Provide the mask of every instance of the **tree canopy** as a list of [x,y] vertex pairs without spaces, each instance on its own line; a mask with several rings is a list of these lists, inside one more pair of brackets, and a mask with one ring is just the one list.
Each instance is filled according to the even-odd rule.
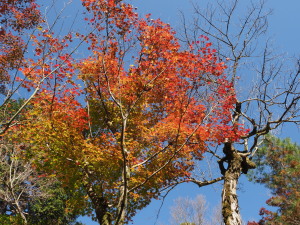
[[[68,33],[63,36],[55,34],[56,30],[47,24],[46,18],[37,24],[33,23],[26,28],[34,28],[29,40],[33,47],[22,46],[22,51],[31,50],[34,54],[25,54],[17,60],[23,62],[14,67],[7,67],[8,71],[15,72],[14,82],[32,94],[12,117],[7,117],[8,122],[3,124],[3,134],[10,127],[10,132],[25,143],[28,157],[35,155],[35,165],[46,173],[56,175],[64,185],[81,195],[81,207],[95,210],[98,221],[102,224],[122,224],[130,220],[135,213],[150,203],[150,199],[159,197],[160,190],[188,179],[193,168],[194,158],[201,159],[208,146],[222,143],[225,138],[236,142],[246,131],[237,124],[231,125],[231,110],[234,106],[235,96],[232,84],[223,73],[225,66],[219,59],[205,36],[201,36],[197,42],[186,47],[181,46],[172,28],[160,20],[154,20],[147,14],[145,18],[139,17],[133,6],[122,1],[81,1],[86,10],[85,15],[86,26],[91,30],[87,33]],[[69,47],[74,39],[79,39],[79,43],[89,52],[86,58],[76,59]],[[24,120],[18,121],[15,115],[20,114],[25,105],[27,109]],[[18,37],[22,37],[23,33],[17,33]],[[30,3],[24,0],[25,7]],[[8,94],[6,98],[14,98]]]
[[[225,224],[241,224],[236,189],[240,175],[255,167],[251,159],[255,154],[264,135],[286,122],[298,123],[299,79],[300,69],[290,72],[285,85],[280,86],[281,65],[275,63],[267,45],[262,54],[262,66],[257,70],[258,82],[247,97],[238,93],[238,72],[244,58],[254,57],[253,43],[266,29],[267,15],[262,13],[264,4],[253,5],[236,34],[232,36],[231,20],[239,1],[235,0],[227,9],[218,4],[225,19],[215,20],[214,14],[202,13],[195,5],[196,15],[206,22],[206,27],[196,23],[191,32],[184,26],[184,38],[180,38],[173,28],[159,19],[152,19],[150,14],[141,17],[135,7],[124,0],[83,0],[79,19],[82,29],[74,28],[75,20],[66,30],[63,17],[64,9],[49,20],[47,10],[44,15],[34,0],[0,1],[0,41],[1,129],[0,133],[3,140],[11,140],[13,145],[23,146],[15,150],[35,169],[48,177],[54,177],[66,195],[53,194],[64,198],[75,210],[74,214],[90,215],[102,225],[120,225],[129,222],[135,214],[149,204],[152,199],[159,198],[162,190],[166,190],[182,182],[195,182],[199,187],[224,180],[222,212]],[[217,159],[221,176],[211,180],[196,180],[193,174],[195,163],[204,157],[207,152]],[[19,214],[25,223],[29,217],[19,209]],[[34,209],[40,209],[44,206],[36,201]],[[223,144],[223,153],[219,149]],[[241,144],[245,149],[239,150]]]

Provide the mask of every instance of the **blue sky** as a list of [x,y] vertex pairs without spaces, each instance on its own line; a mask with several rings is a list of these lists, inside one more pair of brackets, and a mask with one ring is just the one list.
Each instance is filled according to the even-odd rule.
[[[273,44],[277,51],[284,53],[286,52],[289,57],[299,56],[300,54],[300,2],[299,0],[289,0],[285,1],[279,0],[269,0],[266,6],[273,9],[273,13],[270,17],[269,24],[268,35],[273,42]],[[153,18],[161,18],[164,22],[168,22],[175,28],[180,26],[179,10],[182,10],[187,16],[192,14],[192,8],[189,0],[155,0],[141,1],[132,0],[133,5],[138,6],[138,12],[142,14],[151,13]],[[211,208],[220,202],[221,189],[222,182],[212,186],[204,187],[200,189],[195,185],[191,184],[184,184],[180,185],[168,195],[163,206],[157,221],[158,225],[163,224],[168,225],[170,217],[169,212],[171,206],[175,198],[188,196],[192,198],[199,194],[205,195],[210,208]],[[241,184],[239,192],[238,192],[242,216],[245,221],[259,219],[258,211],[269,197],[269,191],[259,185],[250,184],[244,176],[241,179]],[[157,213],[160,207],[161,201],[154,201],[148,207],[138,213],[131,224],[136,225],[151,225],[155,224]],[[281,137],[291,137],[293,141],[299,142],[299,130],[295,125],[285,126],[280,135]],[[82,221],[88,225],[97,224],[85,218]],[[196,1],[205,7],[207,0]],[[241,0],[242,4],[246,4],[251,1],[246,0]]]

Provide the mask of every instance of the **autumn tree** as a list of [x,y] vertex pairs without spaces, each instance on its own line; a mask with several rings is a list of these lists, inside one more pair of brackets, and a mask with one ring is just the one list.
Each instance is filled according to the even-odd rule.
[[[61,18],[60,16],[63,10],[57,15],[51,15],[55,22],[49,22],[47,16],[48,10],[51,6],[45,9],[46,14],[42,15],[39,5],[33,0],[5,0],[0,2],[0,114],[1,164],[1,223],[12,223],[19,224],[27,222],[31,224],[39,223],[48,224],[73,222],[78,214],[70,209],[75,205],[70,198],[71,194],[61,187],[61,183],[53,176],[38,177],[47,172],[36,171],[38,161],[27,151],[32,142],[19,138],[17,134],[25,120],[28,112],[32,109],[31,101],[40,97],[44,90],[52,88],[57,81],[65,82],[68,73],[72,66],[65,68],[71,62],[71,56],[82,43],[82,41],[76,42],[71,47],[72,35],[68,28],[63,33],[54,31]],[[73,204],[71,208],[66,206],[66,202]],[[43,180],[46,184],[52,182],[52,186],[43,185]],[[20,155],[21,150],[28,153]],[[12,137],[16,138],[11,142]]]
[[13,1],[7,0],[3,0],[0,4],[0,44],[1,48],[0,53],[0,69],[1,93],[5,93],[7,91],[5,85],[6,84],[12,81],[8,71],[19,68],[25,53],[24,50],[26,44],[24,39],[20,35],[25,31],[35,27],[40,21],[40,13],[36,4],[34,0]]
[[[34,163],[34,156],[28,157],[28,153],[27,149],[31,145],[16,135],[15,134],[16,125],[6,132],[0,139],[0,178],[0,224],[54,224],[75,224],[76,218],[80,215],[80,211],[69,204],[73,194],[64,189],[58,179],[54,176],[50,176],[36,167]],[[15,114],[24,103],[24,99],[12,100],[7,101],[6,108],[0,111],[2,120],[4,116],[8,117]],[[25,118],[22,113],[15,118],[21,124]],[[24,113],[27,114],[29,109],[24,109]],[[1,111],[4,110],[8,113],[5,114]]]
[[7,115],[6,111],[1,109],[5,109],[18,89],[19,84],[15,83],[16,76],[16,72],[24,63],[23,61],[26,50],[26,40],[22,36],[23,33],[35,27],[40,21],[40,13],[34,0],[12,1],[5,0],[0,2],[0,75],[1,113],[2,111],[1,120],[1,133],[7,130],[11,125],[18,114],[17,110],[14,115]]
[[299,61],[283,64],[282,57],[277,57],[271,50],[270,43],[263,37],[268,27],[268,16],[270,12],[265,9],[265,2],[250,3],[248,8],[242,7],[240,0],[234,0],[229,5],[227,1],[219,1],[214,5],[209,5],[206,10],[195,4],[195,16],[193,22],[189,23],[187,19],[183,17],[184,27],[181,38],[187,45],[194,42],[196,37],[200,34],[208,36],[214,44],[219,56],[228,65],[226,72],[233,85],[236,96],[234,109],[232,109],[231,124],[238,127],[242,125],[249,130],[239,141],[234,141],[223,134],[222,151],[218,148],[208,151],[219,165],[221,176],[211,180],[207,179],[201,180],[194,178],[190,179],[200,187],[219,181],[224,180],[222,199],[224,223],[229,225],[242,224],[236,190],[241,174],[247,174],[248,170],[257,167],[251,159],[260,149],[258,148],[266,134],[286,123],[299,123]]
[[[204,14],[195,6],[197,15],[207,24],[200,26],[197,19],[191,37],[187,27],[184,33],[185,43],[180,42],[171,26],[159,20],[153,20],[149,14],[144,18],[140,17],[133,6],[121,0],[82,0],[85,19],[80,21],[85,29],[76,32],[58,35],[54,26],[49,26],[46,19],[40,22],[30,37],[32,55],[28,54],[21,57],[22,65],[11,68],[7,67],[14,79],[8,82],[15,88],[14,81],[21,87],[29,90],[30,96],[12,117],[7,117],[2,124],[2,135],[13,125],[15,134],[28,144],[27,153],[35,156],[34,165],[57,177],[70,191],[78,193],[72,200],[76,206],[90,213],[94,210],[99,223],[104,225],[128,223],[135,213],[150,203],[151,199],[159,197],[161,190],[186,181],[192,181],[200,186],[207,185],[224,179],[223,202],[224,224],[241,224],[236,193],[236,188],[240,175],[255,167],[251,160],[262,137],[285,122],[297,122],[299,93],[298,86],[299,69],[285,76],[286,83],[281,87],[280,76],[282,65],[274,61],[267,45],[262,54],[262,67],[256,70],[258,83],[253,86],[251,93],[239,92],[238,76],[242,77],[241,68],[244,59],[254,55],[255,40],[266,30],[267,15],[263,14],[263,3],[251,8],[239,29],[233,28],[232,18],[236,12],[238,1],[234,1],[232,5],[218,4],[225,18],[215,19],[214,14]],[[200,181],[190,177],[196,160],[202,160],[204,152],[209,152],[218,160],[222,176],[211,180]],[[28,110],[22,123],[15,119],[26,106]],[[78,61],[74,54],[80,45],[86,48]],[[212,148],[224,144],[222,157]],[[216,44],[216,51],[212,48],[207,36]],[[71,49],[73,40],[78,44]],[[240,144],[245,147],[239,152]],[[259,113],[254,115],[253,110]]]
[[[52,15],[54,18],[54,22],[48,22],[47,13],[52,13],[45,10],[47,15],[42,15],[40,11],[40,7],[35,0],[4,0],[0,2],[0,106],[1,112],[0,131],[0,135],[4,135],[7,130],[19,123],[18,118],[24,111],[27,107],[30,101],[40,93],[40,89],[55,83],[59,79],[63,79],[69,68],[65,69],[66,65],[70,64],[71,56],[82,43],[77,41],[75,45],[70,46],[72,39],[72,34],[66,26],[64,33],[59,32],[55,33],[54,31],[61,18],[60,16],[63,10],[57,15]],[[18,101],[19,97],[25,100],[13,114],[8,110],[12,101]],[[63,71],[64,76],[58,76]],[[68,52],[65,51],[68,47]]]
[[265,202],[270,206],[277,207],[275,213],[264,208],[261,209],[260,214],[263,218],[257,223],[251,223],[254,224],[299,224],[300,220],[299,214],[300,202],[299,192],[300,154],[300,147],[296,143],[292,143],[290,139],[281,139],[274,137],[268,136],[265,140],[261,149],[253,158],[257,165],[257,170],[250,175],[251,181],[263,184],[272,191],[272,197]]
[[[88,36],[76,32],[76,38],[81,38],[89,53],[88,57],[77,61],[60,51],[61,43],[56,39],[49,43],[56,48],[50,52],[60,57],[53,58],[42,67],[35,63],[20,68],[24,75],[32,74],[34,79],[44,79],[48,81],[39,87],[38,93],[30,103],[30,110],[26,115],[26,122],[18,126],[18,136],[29,143],[28,153],[36,156],[35,165],[60,179],[64,186],[78,194],[77,206],[95,212],[95,217],[101,225],[122,224],[130,221],[137,211],[148,205],[153,198],[158,198],[161,190],[189,179],[194,163],[194,159],[200,159],[209,146],[222,143],[225,135],[232,142],[238,141],[247,131],[237,124],[231,125],[231,112],[236,101],[232,82],[223,74],[226,67],[219,59],[205,36],[200,36],[197,42],[186,47],[180,45],[175,32],[171,27],[160,20],[153,20],[149,14],[144,18],[139,17],[134,7],[122,1],[100,1],[84,0],[86,27],[92,31]],[[59,60],[59,66],[52,64],[53,59]]]

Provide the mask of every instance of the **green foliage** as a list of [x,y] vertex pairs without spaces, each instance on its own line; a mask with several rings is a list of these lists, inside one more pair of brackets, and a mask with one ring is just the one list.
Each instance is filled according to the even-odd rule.
[[56,177],[50,176],[35,169],[32,159],[24,158],[23,150],[30,147],[23,144],[20,139],[13,139],[13,140],[2,138],[0,142],[0,224],[20,225],[28,223],[34,225],[49,225],[56,224],[60,225],[65,224],[80,224],[75,222],[77,217],[82,212],[71,201],[76,194],[68,193],[61,185],[61,184]]
[[277,212],[272,212],[263,208],[261,209],[260,213],[263,217],[259,224],[300,224],[300,214],[299,216],[300,208],[300,146],[295,143],[292,143],[290,139],[281,139],[269,136],[266,139],[263,146],[253,160],[257,165],[257,170],[249,176],[251,181],[263,184],[272,191],[272,197],[265,202],[270,206],[278,207]]
[[37,199],[31,202],[28,207],[29,219],[28,217],[29,224],[40,225],[49,225],[56,224],[61,225],[65,224],[72,225],[80,225],[81,223],[75,221],[77,217],[73,210],[69,209],[66,203],[67,203],[69,197],[65,190],[61,187],[59,182],[55,182],[54,184],[49,187],[47,191],[50,196],[45,199]]
[[12,216],[4,214],[5,215],[1,214],[0,217],[0,224],[3,225],[22,225],[24,224],[22,218],[19,216]]
[[[50,225],[54,224],[61,225],[82,225],[82,223],[76,222],[79,212],[72,208],[68,208],[67,203],[69,199],[69,196],[61,186],[59,182],[55,182],[54,184],[48,187],[47,186],[47,190],[40,190],[46,193],[47,192],[48,196],[43,198],[29,198],[25,200],[28,202],[25,202],[27,206],[25,210],[28,213],[27,218],[28,224],[35,225]],[[9,208],[13,208],[3,201],[1,201],[0,205],[8,207],[7,209],[2,209],[0,216],[0,224],[6,225],[17,225],[24,224],[24,222],[18,214],[9,212]]]
[[[0,124],[1,126],[7,122],[20,108],[24,103],[26,101],[23,99],[11,99],[7,101],[6,100],[5,104],[0,105]],[[20,120],[22,119],[21,115],[20,115],[15,118],[16,120]]]

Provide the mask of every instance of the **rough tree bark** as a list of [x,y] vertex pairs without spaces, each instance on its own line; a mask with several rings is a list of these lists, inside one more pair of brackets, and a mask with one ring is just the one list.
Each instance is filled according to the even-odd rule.
[[110,212],[108,210],[108,201],[104,198],[98,197],[97,194],[90,189],[89,188],[88,193],[89,197],[91,200],[94,207],[97,219],[100,224],[101,225],[111,225],[111,222],[112,220]]
[[99,197],[99,194],[95,192],[95,191],[91,183],[91,182],[88,181],[90,173],[89,171],[86,171],[86,175],[85,173],[84,179],[86,182],[84,183],[86,191],[93,205],[93,207],[95,211],[96,217],[100,225],[111,225],[112,223],[112,216],[108,209],[109,209],[108,200],[103,197]]
[[[221,172],[224,177],[224,183],[222,193],[222,211],[224,223],[227,225],[242,225],[242,220],[240,215],[239,208],[237,193],[237,187],[240,175],[243,173],[247,173],[249,169],[255,168],[255,164],[248,158],[249,153],[245,153],[237,151],[233,146],[233,144],[228,142],[224,144],[223,153],[224,151],[225,157],[219,160],[219,165]],[[227,169],[225,169],[224,162],[228,163]]]
[[241,216],[240,216],[238,200],[236,192],[239,176],[240,178],[241,172],[241,166],[242,159],[237,153],[233,153],[232,155],[232,159],[230,160],[228,168],[224,176],[224,183],[222,193],[222,212],[225,225],[226,224],[237,225],[241,225],[242,223]]

